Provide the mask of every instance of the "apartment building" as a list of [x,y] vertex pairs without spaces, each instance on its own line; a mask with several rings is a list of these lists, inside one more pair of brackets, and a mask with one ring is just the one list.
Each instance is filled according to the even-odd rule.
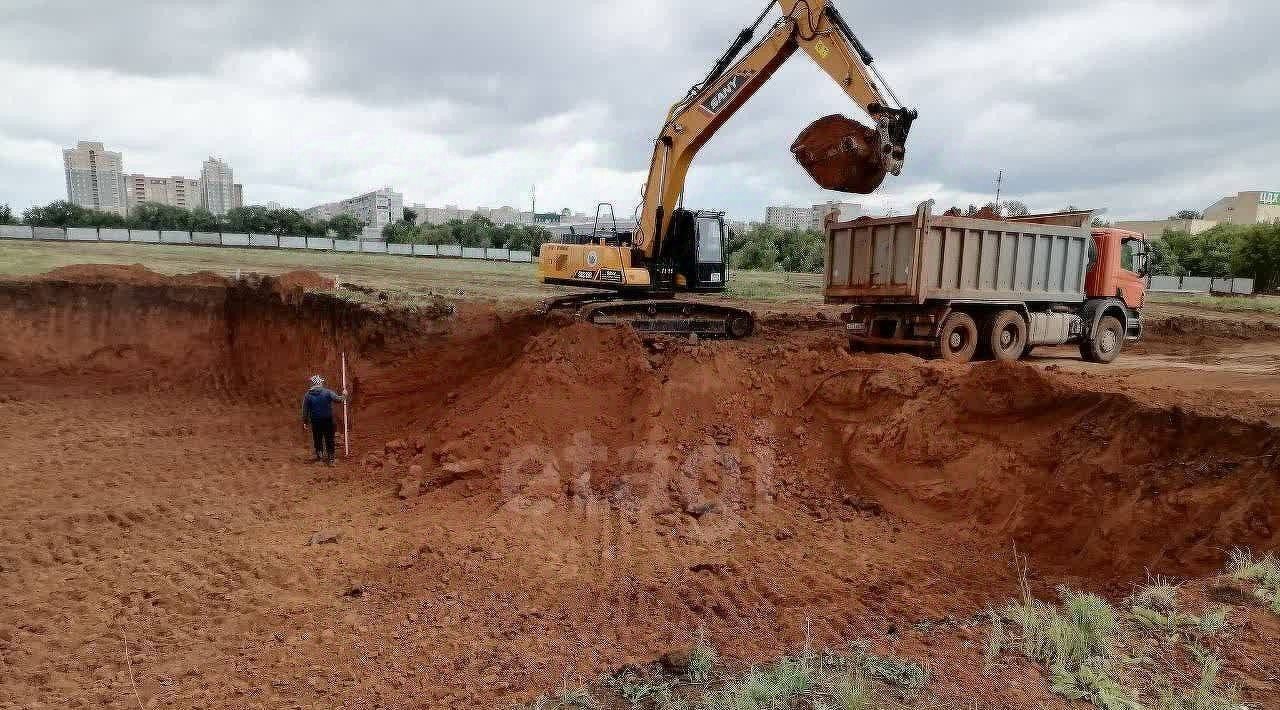
[[799,229],[820,230],[827,216],[835,212],[839,220],[851,220],[863,214],[861,204],[831,201],[807,207],[779,206],[767,206],[764,223],[782,230]]
[[316,206],[303,211],[303,215],[311,219],[330,219],[340,214],[348,214],[364,222],[367,228],[380,233],[382,228],[401,219],[404,207],[403,195],[390,187],[384,188],[341,200]]
[[125,215],[127,211],[122,156],[120,152],[106,150],[102,142],[80,141],[75,148],[63,149],[64,169],[68,201],[84,208]]
[[124,176],[126,212],[131,212],[135,206],[147,202],[163,204],[190,210],[201,206],[202,201],[200,180],[181,176],[163,177],[148,176],[141,174],[128,174]]
[[201,203],[208,211],[217,216],[222,216],[235,206],[235,186],[232,168],[224,161],[211,155],[202,165],[200,182],[201,192]]

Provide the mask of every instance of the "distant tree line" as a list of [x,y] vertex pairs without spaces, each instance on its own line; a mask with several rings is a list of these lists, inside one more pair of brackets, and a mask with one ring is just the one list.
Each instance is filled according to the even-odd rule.
[[88,227],[266,234],[308,236],[323,236],[331,232],[342,238],[353,238],[363,229],[364,223],[349,215],[340,215],[328,220],[310,220],[296,209],[270,209],[260,206],[249,206],[232,209],[222,216],[215,215],[201,207],[190,210],[179,207],[148,202],[134,206],[127,217],[114,213],[88,209],[64,200],[24,210],[20,222],[7,206],[0,206],[0,223],[22,224],[38,227]]
[[537,253],[541,244],[552,239],[553,235],[544,228],[526,225],[497,225],[482,215],[473,215],[466,220],[453,219],[439,225],[427,224],[416,225],[417,213],[406,207],[402,219],[384,227],[382,234],[388,243],[410,244],[457,245],[468,247],[489,247],[528,251]]
[[1248,225],[1221,224],[1198,234],[1169,229],[1151,243],[1150,272],[1157,275],[1180,276],[1206,276],[1218,278],[1232,276],[1254,278],[1255,291],[1273,290],[1280,285],[1280,222]]
[[728,265],[734,269],[818,273],[824,269],[825,238],[822,233],[812,230],[791,229],[785,230],[766,224],[756,224],[741,234],[731,230],[726,249]]

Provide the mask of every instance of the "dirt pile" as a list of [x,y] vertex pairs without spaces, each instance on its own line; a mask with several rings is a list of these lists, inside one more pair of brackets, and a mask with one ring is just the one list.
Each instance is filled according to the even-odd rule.
[[851,373],[823,389],[816,405],[838,426],[845,480],[902,517],[955,524],[976,533],[1014,542],[1038,561],[1093,578],[1132,577],[1146,567],[1188,575],[1206,572],[1220,562],[1222,550],[1235,545],[1255,545],[1265,550],[1280,541],[1280,488],[1275,481],[1273,457],[1280,449],[1280,437],[1273,427],[1144,406],[1125,395],[1081,391],[1045,372],[1022,366],[991,363],[960,371],[929,365]]
[[1272,341],[1280,339],[1280,323],[1264,319],[1244,317],[1240,315],[1211,318],[1189,315],[1169,315],[1150,319],[1145,324],[1144,339],[1132,348],[1137,353],[1211,353],[1227,349],[1245,342],[1256,341]]

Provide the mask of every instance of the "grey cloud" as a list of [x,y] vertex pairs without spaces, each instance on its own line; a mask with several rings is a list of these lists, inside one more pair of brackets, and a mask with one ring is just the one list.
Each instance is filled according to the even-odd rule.
[[[670,0],[636,3],[578,0],[563,2],[384,2],[378,4],[244,1],[167,3],[33,2],[0,10],[0,59],[150,77],[210,77],[237,51],[294,49],[312,65],[307,93],[390,110],[438,100],[451,108],[441,116],[404,116],[408,129],[445,138],[460,156],[487,156],[539,139],[530,125],[567,113],[586,111],[583,125],[570,129],[600,144],[602,167],[629,172],[645,169],[651,142],[668,104],[701,75],[738,30],[763,4],[755,0],[695,4]],[[921,109],[906,175],[885,185],[890,192],[936,181],[953,194],[986,194],[995,170],[1005,169],[1019,195],[1052,197],[1069,194],[1134,213],[1158,214],[1171,208],[1167,199],[1149,194],[1212,172],[1275,183],[1221,185],[1217,191],[1278,187],[1280,147],[1272,125],[1280,105],[1280,70],[1272,48],[1280,14],[1271,0],[1237,0],[1223,5],[1225,20],[1162,43],[1116,43],[1065,75],[1045,82],[1022,76],[1017,62],[988,75],[962,75],[938,65],[930,50],[944,44],[970,56],[999,49],[982,43],[1002,31],[1055,33],[1055,20],[1077,11],[1110,7],[1104,2],[1031,3],[1015,1],[875,3],[836,1],[904,99]],[[793,164],[786,146],[812,118],[843,106],[818,72],[788,67],[708,146],[696,167],[690,193],[741,216],[757,216],[771,194],[822,195]],[[973,135],[972,120],[994,104],[1022,108],[996,135]],[[0,138],[63,140],[42,135],[39,120],[0,126]],[[301,169],[274,165],[260,171],[282,185],[309,185]],[[1206,8],[1212,3],[1166,2],[1166,10]],[[1096,41],[1086,30],[1075,41]]]

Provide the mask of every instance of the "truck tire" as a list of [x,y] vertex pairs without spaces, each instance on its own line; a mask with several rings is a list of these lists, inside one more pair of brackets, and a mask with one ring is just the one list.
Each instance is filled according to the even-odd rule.
[[987,321],[986,342],[993,358],[998,361],[1016,361],[1023,355],[1028,337],[1026,320],[1015,310],[1003,310]]
[[1080,349],[1083,359],[1089,362],[1106,364],[1114,361],[1121,352],[1125,339],[1125,333],[1124,328],[1118,319],[1112,316],[1104,316],[1100,321],[1091,339],[1081,343]]
[[959,363],[966,363],[972,360],[978,345],[979,335],[977,326],[973,318],[967,314],[959,311],[954,311],[947,316],[943,322],[938,342],[936,346],[937,356],[942,360]]

